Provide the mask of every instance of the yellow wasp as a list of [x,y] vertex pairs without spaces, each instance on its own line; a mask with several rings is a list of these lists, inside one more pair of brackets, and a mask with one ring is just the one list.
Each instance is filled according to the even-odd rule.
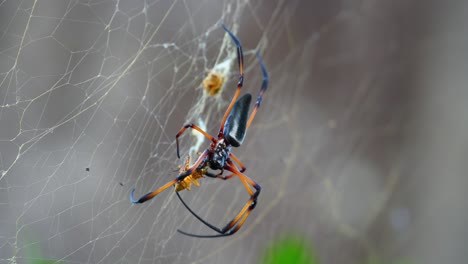
[[[175,192],[179,192],[186,189],[189,190],[191,189],[191,185],[192,183],[199,188],[200,184],[197,179],[203,178],[206,173],[208,169],[207,167],[204,168],[200,169],[196,169],[193,173],[185,178],[181,181],[176,183],[175,186]],[[180,175],[186,171],[190,168],[190,155],[189,155],[186,160],[184,166],[180,166],[179,171]]]

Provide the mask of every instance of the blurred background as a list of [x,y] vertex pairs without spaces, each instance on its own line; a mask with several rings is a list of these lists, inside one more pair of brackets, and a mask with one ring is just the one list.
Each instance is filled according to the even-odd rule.
[[[26,0],[22,1],[0,0],[0,263],[373,263],[468,263],[468,205],[467,201],[468,109],[468,43],[466,21],[468,5],[467,1],[299,0],[250,1],[246,0],[201,1],[133,0]],[[181,160],[177,159],[174,137],[185,122],[198,123],[215,136],[225,110],[234,93],[238,76],[236,49],[219,24],[224,22],[242,41],[245,57],[245,80],[242,92],[257,93],[263,78],[254,52],[262,53],[271,81],[262,105],[242,146],[233,151],[247,167],[246,173],[263,187],[256,208],[238,233],[231,237],[208,239],[186,237],[178,233],[177,229],[199,234],[213,233],[184,209],[171,188],[145,204],[134,205],[128,200],[131,189],[139,196],[156,189],[173,179],[189,153],[193,157],[210,144],[188,131],[181,139]],[[193,209],[215,226],[225,226],[250,198],[239,179],[224,181],[206,178],[200,180],[201,186],[180,193]],[[202,83],[210,72],[226,77],[220,91],[215,97],[207,94]]]

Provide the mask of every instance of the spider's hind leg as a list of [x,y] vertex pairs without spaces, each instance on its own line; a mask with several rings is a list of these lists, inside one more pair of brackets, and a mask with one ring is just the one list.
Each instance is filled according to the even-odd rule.
[[263,99],[264,94],[267,89],[269,81],[269,76],[268,74],[262,58],[260,54],[258,52],[257,54],[257,58],[261,67],[262,72],[263,76],[263,79],[260,91],[259,91],[255,105],[253,110],[250,116],[249,120],[247,124],[247,128],[249,128],[260,106]]
[[[214,235],[200,235],[188,233],[181,230],[176,230],[185,235],[193,237],[204,238],[209,238],[229,236],[237,232],[242,226],[250,214],[256,206],[258,197],[260,193],[261,189],[260,185],[248,177],[237,170],[232,162],[228,162],[230,166],[225,166],[226,170],[233,172],[233,175],[237,175],[240,179],[245,185],[251,196],[249,200],[235,218],[230,221],[225,227],[219,228],[209,223],[203,219],[194,212],[188,206],[178,194],[178,196],[181,201],[188,210],[199,220],[207,226],[213,230],[219,233]],[[256,191],[254,192],[248,187],[247,183],[251,185]]]

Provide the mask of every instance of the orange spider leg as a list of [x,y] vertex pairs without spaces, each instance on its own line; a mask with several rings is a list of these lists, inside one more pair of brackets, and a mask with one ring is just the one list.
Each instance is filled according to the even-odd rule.
[[136,204],[137,203],[143,203],[151,199],[163,191],[172,186],[178,182],[182,181],[188,176],[192,174],[194,170],[196,170],[203,161],[208,154],[208,150],[205,150],[199,157],[192,167],[187,170],[179,175],[177,178],[169,182],[155,191],[148,193],[137,200],[134,197],[134,193],[135,189],[132,190],[130,195],[130,199],[132,203]]
[[216,142],[216,139],[212,136],[199,127],[191,123],[183,126],[180,131],[176,134],[177,155],[178,158],[180,158],[179,151],[179,143],[178,139],[183,133],[187,128],[191,128],[196,130],[203,134],[205,137],[209,138],[212,142]]
[[[243,173],[246,169],[245,165],[237,158],[234,154],[230,153],[230,156],[241,168],[240,172]],[[229,179],[235,175],[234,173],[233,173],[228,176],[221,176],[221,175],[223,171],[217,175],[214,175],[210,173],[206,175],[209,177],[215,178],[219,178],[225,180]]]
[[257,57],[263,74],[263,80],[262,85],[257,97],[257,100],[246,127],[249,128],[257,112],[257,111],[261,104],[263,97],[263,95],[267,88],[268,87],[269,77],[265,67],[262,59],[260,55],[257,53]]
[[[222,237],[231,235],[237,232],[242,226],[251,212],[256,206],[257,198],[262,188],[255,182],[248,177],[237,170],[232,162],[228,160],[229,167],[226,165],[226,169],[232,172],[240,178],[243,183],[246,181],[252,184],[252,185],[256,190],[256,192],[252,194],[249,200],[245,205],[241,211],[237,214],[235,218],[228,223],[224,228],[218,228],[212,225],[203,219],[190,209],[190,208],[182,199],[178,193],[177,194],[179,198],[183,204],[196,218],[209,227],[220,234],[213,235],[201,235],[191,234],[181,230],[177,231],[181,233],[189,236],[203,238]],[[250,188],[246,187],[251,194]]]
[[[223,170],[222,172],[216,175],[209,173],[205,173],[206,176],[213,178],[217,178],[223,180],[227,180],[238,174],[234,173],[234,172],[227,176],[222,176]],[[253,195],[253,192],[246,181],[243,178],[239,177],[240,180],[251,196]],[[246,170],[246,168],[240,161],[240,160],[231,153],[230,155],[241,167],[241,173]],[[229,168],[236,166],[232,163],[231,162],[231,167],[226,167],[226,170],[229,170]]]
[[247,169],[246,168],[242,162],[233,154],[231,152],[230,156],[241,168],[240,172],[242,173],[243,172]]
[[130,199],[132,203],[136,204],[138,203],[142,203],[153,198],[157,195],[178,182],[178,180],[177,178],[169,182],[155,191],[153,192],[151,192],[141,197],[140,199],[136,200],[134,197],[134,193],[135,189],[132,190],[130,195]]
[[226,121],[227,117],[228,117],[235,102],[236,102],[243,84],[244,77],[243,68],[243,53],[242,48],[240,42],[236,36],[224,25],[223,26],[224,30],[228,33],[235,44],[236,44],[237,48],[237,53],[239,69],[239,79],[236,91],[234,97],[233,97],[229,106],[226,111],[222,120],[221,125],[218,136],[218,138],[221,138],[224,132],[224,125]]

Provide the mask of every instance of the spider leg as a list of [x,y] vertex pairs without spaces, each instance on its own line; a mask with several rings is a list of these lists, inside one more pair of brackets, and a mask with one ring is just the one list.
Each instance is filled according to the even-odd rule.
[[[183,199],[179,194],[180,193],[176,193],[179,199],[187,210],[193,215],[200,221],[207,226],[218,233],[225,233],[225,231],[223,232],[223,229],[217,227],[209,223],[197,214],[187,205]],[[224,169],[222,169],[220,173],[217,175],[208,172],[204,174],[206,175],[206,176],[214,178],[217,178],[223,173]],[[185,233],[184,231],[180,231],[181,233]]]
[[[233,173],[229,174],[231,175],[226,176],[222,176],[222,174],[224,171],[223,169],[221,172],[215,175],[215,174],[207,172],[205,174],[207,177],[216,178],[223,180],[227,180],[231,178],[237,174]],[[239,178],[245,187],[248,191],[250,195],[253,195],[253,192],[246,181],[244,179],[240,178]],[[243,169],[239,172],[243,172],[245,170],[245,166]]]
[[176,134],[177,155],[177,156],[180,160],[179,149],[179,143],[178,139],[183,133],[187,128],[191,128],[196,130],[203,134],[205,137],[209,138],[212,142],[216,142],[216,139],[212,136],[199,127],[191,123],[183,126],[180,131]]
[[[216,227],[210,224],[197,215],[185,205],[188,210],[199,220],[206,225],[215,231],[219,233],[214,235],[200,235],[188,233],[182,230],[178,229],[177,231],[182,234],[193,237],[204,238],[209,238],[229,236],[235,233],[241,228],[247,217],[254,208],[256,204],[254,203],[249,204],[249,201],[237,216],[231,221],[222,229]],[[241,220],[239,223],[239,218]]]
[[249,128],[253,120],[262,101],[264,92],[267,90],[268,85],[269,81],[269,77],[265,66],[263,62],[263,60],[259,53],[257,53],[257,57],[263,74],[263,80],[262,85],[257,97],[257,101],[256,102],[253,110],[250,116],[249,120],[247,124],[247,128]]
[[217,178],[223,174],[224,170],[225,169],[221,169],[221,172],[217,174],[211,173],[207,171],[204,175],[208,177],[215,178]]
[[222,25],[224,29],[229,35],[237,47],[237,53],[239,69],[239,78],[236,91],[234,96],[231,101],[229,106],[226,111],[222,120],[221,125],[218,136],[219,139],[221,137],[224,131],[224,125],[228,116],[229,116],[230,112],[240,93],[240,91],[243,85],[244,76],[243,69],[243,52],[241,44],[238,38],[223,24],[224,25]]
[[[246,169],[246,168],[235,155],[231,153],[230,156],[240,167],[241,165],[241,169],[239,172],[243,173]],[[244,178],[240,177],[239,178],[241,182],[242,182],[244,186],[248,191],[250,195],[253,195],[253,192]],[[231,178],[237,174],[235,173],[233,173],[227,176],[221,176],[222,173],[219,174],[215,177],[223,180],[227,180]],[[235,165],[231,162],[232,163],[227,162],[232,166],[234,166]]]
[[[199,220],[206,225],[215,231],[219,233],[214,235],[198,235],[185,232],[186,231],[178,230],[177,231],[185,235],[194,237],[203,238],[209,238],[229,236],[237,232],[242,226],[253,209],[256,207],[257,199],[260,193],[261,189],[260,185],[259,185],[248,177],[240,172],[234,167],[226,166],[225,169],[231,171],[240,178],[242,182],[246,181],[252,184],[252,185],[256,190],[256,192],[252,194],[250,188],[248,188],[249,192],[251,196],[249,200],[235,218],[229,222],[226,226],[220,229],[209,223],[203,219],[190,209],[186,203],[182,199],[178,194],[179,198],[187,209]],[[232,162],[228,163],[233,166]]]
[[[218,178],[224,180],[226,180],[231,178],[236,174],[234,173],[233,173],[227,176],[220,176],[223,174],[224,170],[220,170],[222,171],[218,174],[208,173],[210,172],[205,173],[206,176],[213,178]],[[241,168],[240,172],[243,173],[246,169],[246,168],[242,162],[233,154],[231,152],[230,156]]]
[[242,173],[247,169],[244,165],[234,154],[230,153],[230,156],[241,168],[240,172]]
[[173,180],[156,190],[152,192],[146,194],[140,198],[138,200],[134,198],[134,193],[135,189],[132,189],[131,193],[130,194],[130,201],[135,204],[139,203],[143,203],[153,198],[157,195],[173,185],[178,182],[183,180],[188,176],[192,174],[194,170],[198,168],[208,154],[208,150],[205,150],[199,157],[192,167],[187,170],[179,175]]
[[213,174],[213,173],[208,172],[204,174],[206,175],[205,176],[213,178],[217,178],[223,180],[227,180],[233,177],[234,176],[236,175],[233,173],[227,176],[221,176],[222,174],[222,172],[217,174]]
[[213,230],[219,233],[221,233],[223,232],[222,229],[219,228],[209,223],[196,214],[185,202],[182,198],[178,192],[176,192],[177,195],[179,199],[187,210],[193,215],[200,221],[207,226]]

